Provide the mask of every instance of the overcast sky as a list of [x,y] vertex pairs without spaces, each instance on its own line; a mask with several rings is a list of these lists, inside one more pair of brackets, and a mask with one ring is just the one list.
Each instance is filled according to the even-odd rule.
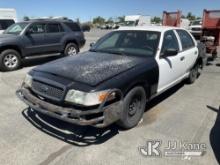
[[181,10],[185,15],[187,12],[191,12],[197,16],[202,16],[203,9],[220,9],[220,0],[200,0],[196,1],[190,0],[132,0],[76,0],[78,1],[72,0],[0,0],[0,8],[15,8],[19,19],[23,18],[23,16],[35,17],[58,16],[66,16],[73,19],[78,18],[82,21],[88,21],[97,16],[102,16],[106,18],[111,17],[115,17],[125,15],[129,15],[138,14],[156,16],[161,16],[164,10],[171,11]]

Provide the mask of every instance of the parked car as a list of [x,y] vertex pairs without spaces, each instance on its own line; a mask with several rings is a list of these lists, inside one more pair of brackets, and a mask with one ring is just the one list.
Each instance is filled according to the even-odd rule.
[[24,22],[17,23],[10,26],[4,33],[0,35],[0,70],[7,71],[15,70],[21,66],[23,60],[28,59],[32,59],[51,56],[60,55],[74,55],[79,52],[81,47],[85,44],[85,40],[84,35],[80,28],[78,24],[68,20],[53,20],[55,19],[47,20],[42,19],[38,20],[32,20]]
[[17,96],[27,104],[34,111],[71,123],[82,125],[90,125],[96,127],[105,127],[116,122],[123,128],[128,129],[137,125],[141,119],[145,110],[145,106],[147,102],[185,79],[190,83],[194,83],[198,76],[198,70],[203,64],[197,47],[197,43],[190,33],[184,29],[172,27],[151,27],[125,27],[115,31],[111,32],[96,42],[88,52],[83,53],[79,56],[60,59],[37,67],[28,73],[21,88],[17,92]]

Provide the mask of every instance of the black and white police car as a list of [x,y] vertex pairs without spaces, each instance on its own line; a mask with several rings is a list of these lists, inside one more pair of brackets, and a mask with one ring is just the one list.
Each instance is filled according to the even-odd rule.
[[200,54],[197,43],[191,34],[184,29],[172,27],[158,27],[150,26],[148,27],[123,27],[104,36],[95,43],[88,52],[81,53],[81,56],[63,58],[37,67],[29,72],[21,88],[17,91],[17,95],[33,110],[68,122],[80,125],[89,125],[97,127],[104,127],[116,122],[125,129],[131,128],[137,125],[141,119],[145,110],[146,103],[153,98],[182,81],[186,79],[189,83],[193,83],[198,77],[198,71],[203,65],[203,60]]

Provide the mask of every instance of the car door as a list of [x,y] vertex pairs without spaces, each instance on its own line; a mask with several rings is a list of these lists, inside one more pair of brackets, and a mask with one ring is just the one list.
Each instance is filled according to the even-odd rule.
[[178,51],[179,53],[180,49],[180,44],[174,31],[173,30],[169,30],[164,33],[163,41],[161,49],[160,56],[157,60],[159,68],[159,76],[158,91],[156,92],[161,92],[164,90],[165,90],[174,84],[179,80],[180,80],[183,75],[183,68],[181,58],[182,57],[180,53],[176,54],[178,55],[170,56],[166,56],[165,52],[166,52],[167,49],[174,49]]
[[41,23],[34,23],[28,27],[23,37],[24,44],[22,45],[25,45],[25,48],[24,48],[27,55],[40,54],[45,53],[47,49],[46,47],[45,38],[45,24]]
[[180,51],[182,65],[181,65],[183,68],[183,74],[185,74],[189,73],[190,69],[192,68],[195,63],[198,56],[198,49],[195,45],[195,41],[192,37],[187,31],[178,29],[176,31],[181,42],[182,47],[181,48],[181,53]]
[[47,23],[46,28],[46,30],[45,41],[48,46],[48,51],[53,52],[61,52],[61,51],[63,47],[62,43],[62,39],[65,34],[64,29],[63,29],[61,24],[59,23]]

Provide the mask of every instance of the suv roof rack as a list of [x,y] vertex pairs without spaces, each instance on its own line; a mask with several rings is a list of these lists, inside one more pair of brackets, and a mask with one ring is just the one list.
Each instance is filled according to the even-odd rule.
[[66,17],[61,18],[55,17],[53,18],[41,18],[31,19],[28,21],[65,21],[72,22],[74,21]]

